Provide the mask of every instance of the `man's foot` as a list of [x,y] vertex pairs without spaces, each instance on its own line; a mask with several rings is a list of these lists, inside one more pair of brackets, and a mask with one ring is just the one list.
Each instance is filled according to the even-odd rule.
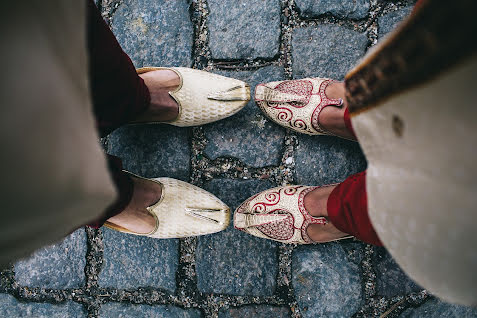
[[230,208],[212,194],[191,184],[178,180],[166,177],[147,179],[131,176],[134,183],[134,190],[132,198],[127,207],[119,214],[108,219],[104,226],[123,232],[155,238],[178,238],[203,235],[219,232],[227,228],[230,217]]
[[127,207],[119,214],[108,219],[107,221],[133,232],[143,234],[152,232],[156,226],[156,220],[146,208],[153,205],[158,202],[161,197],[161,187],[157,182],[134,177],[131,176],[134,184],[134,188],[132,198]]
[[[328,217],[327,206],[328,197],[336,186],[327,186],[325,187],[320,187],[306,194],[304,198],[304,204],[305,210],[309,212],[313,216],[317,217],[321,216]],[[338,239],[347,236],[347,234],[338,230],[329,220],[327,224],[310,224],[306,230],[309,237],[315,242],[326,242]]]
[[170,96],[168,92],[176,90],[180,83],[180,78],[173,70],[156,70],[154,71],[146,72],[139,75],[144,81],[149,91],[151,98],[151,102],[147,110],[135,118],[133,122],[139,123],[140,122],[164,122],[176,119],[179,113],[179,107],[175,100]]

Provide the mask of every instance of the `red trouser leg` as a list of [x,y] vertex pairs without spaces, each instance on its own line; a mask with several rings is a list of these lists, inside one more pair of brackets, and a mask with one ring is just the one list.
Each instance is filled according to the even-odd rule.
[[[366,171],[365,171],[349,177],[335,188],[329,196],[327,204],[328,215],[331,222],[341,231],[350,234],[363,241],[370,244],[383,246],[376,233],[369,218],[367,205],[366,182]],[[348,110],[347,108],[344,114],[344,121],[347,128],[356,138],[354,130],[352,126]]]
[[[93,109],[99,133],[102,138],[115,129],[127,123],[147,108],[150,102],[150,94],[143,80],[137,75],[134,65],[128,56],[122,49],[111,31],[103,19],[93,0],[87,0],[87,38],[89,61],[89,72]],[[107,219],[121,212],[131,200],[133,189],[133,183],[130,177],[122,171],[121,159],[108,155],[108,166],[119,197],[103,214],[100,218],[88,225],[96,228],[102,226]]]
[[369,218],[367,204],[367,197],[365,183],[366,171],[350,176],[333,190],[328,199],[327,206],[328,216],[331,222],[341,231],[350,234],[363,241],[370,244],[381,246],[383,245],[377,235],[373,227]]

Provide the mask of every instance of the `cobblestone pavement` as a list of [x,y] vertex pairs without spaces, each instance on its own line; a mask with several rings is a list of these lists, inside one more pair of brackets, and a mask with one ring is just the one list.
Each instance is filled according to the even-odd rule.
[[[352,317],[477,317],[477,310],[441,302],[417,285],[405,275],[385,250],[353,240],[310,246],[288,246],[256,238],[231,228],[220,233],[197,238],[158,240],[126,235],[106,229],[79,229],[60,243],[45,249],[1,272],[0,317]],[[199,0],[194,1],[138,0],[101,0],[98,4],[115,34],[136,65],[189,66],[243,79],[253,86],[260,82],[309,76],[321,76],[342,79],[349,68],[411,11],[414,1],[342,0]],[[263,117],[252,101],[239,113],[231,118],[201,127],[186,129],[160,125],[141,125],[122,127],[102,141],[106,151],[122,157],[126,169],[146,177],[168,176],[191,182],[212,192],[233,208],[252,194],[270,187],[287,183],[321,185],[344,180],[347,176],[365,169],[366,161],[357,143],[326,136],[313,137],[296,134],[273,124]]]

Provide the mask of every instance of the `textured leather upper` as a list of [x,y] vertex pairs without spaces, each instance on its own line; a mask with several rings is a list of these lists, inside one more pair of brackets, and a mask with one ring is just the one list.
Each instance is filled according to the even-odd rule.
[[158,238],[177,238],[202,235],[214,233],[223,230],[228,226],[230,217],[230,208],[225,204],[212,194],[200,188],[188,183],[178,180],[170,178],[158,178],[150,180],[163,184],[162,197],[159,202],[147,209],[158,217],[158,227],[156,231],[148,236]]

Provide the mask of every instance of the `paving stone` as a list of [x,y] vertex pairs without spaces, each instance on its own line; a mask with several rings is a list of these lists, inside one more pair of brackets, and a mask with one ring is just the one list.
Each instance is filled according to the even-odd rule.
[[396,11],[391,12],[378,18],[378,34],[379,38],[381,38],[388,33],[395,29],[399,23],[403,20],[412,12],[413,6],[408,6],[403,8]]
[[280,318],[286,318],[291,317],[290,309],[285,307],[277,307],[266,305],[254,305],[252,306],[246,306],[238,308],[231,308],[227,310],[223,310],[219,312],[219,318],[241,318],[246,317],[263,318],[267,317]]
[[293,32],[292,45],[293,67],[293,74],[294,78],[314,77],[324,77],[342,80],[347,72],[355,65],[359,58],[363,56],[366,50],[368,40],[365,33],[361,33],[336,25],[320,25],[316,27],[297,28]]
[[38,303],[29,302],[29,303],[19,301],[12,296],[7,294],[0,294],[0,317],[17,318],[31,317],[40,318],[82,318],[88,316],[81,304],[75,303],[70,301],[60,304]]
[[370,5],[369,0],[296,0],[295,2],[300,11],[302,16],[305,17],[310,18],[325,14],[330,14],[338,18],[351,19],[362,19],[367,16]]
[[155,287],[164,289],[174,293],[175,289],[175,275],[178,265],[178,239],[156,239],[126,234],[103,227],[104,260],[102,269],[99,276],[98,282],[101,287],[113,287],[123,289],[143,287]]
[[191,56],[193,41],[193,25],[189,17],[189,11],[190,1],[144,0],[126,0],[121,2],[112,19],[112,29],[124,51],[130,56],[136,67],[149,66],[191,66],[192,62]]
[[437,299],[432,299],[427,301],[423,304],[417,308],[410,308],[404,311],[399,317],[402,318],[432,318],[436,317],[457,318],[473,318],[477,317],[477,308],[468,307],[464,306],[456,305],[443,302]]
[[375,250],[374,264],[377,275],[377,294],[381,296],[394,297],[392,296],[403,295],[422,290],[423,289],[407,276],[397,264],[388,252],[384,248],[376,247]]
[[208,3],[210,11],[208,19],[209,35],[209,46],[213,58],[220,59],[252,59],[260,57],[267,58],[273,58],[279,51],[280,25],[280,4],[279,0],[209,0]]
[[188,181],[190,170],[190,157],[189,136],[190,130],[187,128],[181,128],[168,125],[152,124],[146,124],[144,125],[133,125],[121,127],[112,133],[109,138],[108,149],[108,153],[120,157],[123,163],[123,168],[139,175],[150,178],[155,177],[169,177],[179,179],[184,181]]
[[[234,229],[232,219],[230,226],[224,231],[211,235],[199,237],[196,255],[197,282],[199,291],[209,293],[222,293],[236,295],[273,295],[276,284],[275,280],[277,273],[277,244],[272,241],[255,237]],[[238,180],[214,179],[205,185],[205,189],[214,194],[231,207],[232,211],[243,201],[254,194],[272,187],[271,182],[260,180],[248,180],[244,181]]]
[[298,136],[299,144],[296,153],[296,171],[298,184],[315,185],[326,185],[332,183],[342,182],[348,176],[365,170],[367,163],[358,143],[331,136],[310,136],[301,134]]
[[20,261],[15,264],[15,278],[20,285],[34,287],[52,288],[56,289],[81,287],[85,281],[84,269],[86,262],[85,256],[87,248],[86,238],[86,234],[83,228],[77,230],[60,242],[56,244],[37,250],[30,258]]
[[102,306],[99,313],[99,318],[135,318],[139,317],[158,318],[175,318],[179,317],[184,318],[200,318],[201,314],[199,310],[195,309],[189,309],[185,310],[174,306],[158,306],[140,305],[136,305],[117,303],[107,303]]
[[329,243],[312,246],[302,246],[297,248],[292,255],[292,281],[298,305],[304,318],[310,317],[351,317],[364,303],[364,298],[361,285],[360,270],[359,266],[353,262],[350,262],[344,249],[339,243]]
[[[209,141],[205,149],[205,154],[212,159],[222,156],[229,156],[241,159],[245,164],[256,167],[279,164],[281,158],[281,154],[285,133],[285,129],[265,118],[259,108],[255,103],[252,99],[240,112],[233,116],[223,120],[204,126],[206,136]],[[256,85],[260,83],[284,79],[284,72],[283,68],[274,66],[268,66],[253,72],[219,72],[220,75],[236,78],[247,82],[251,87],[252,97]]]

